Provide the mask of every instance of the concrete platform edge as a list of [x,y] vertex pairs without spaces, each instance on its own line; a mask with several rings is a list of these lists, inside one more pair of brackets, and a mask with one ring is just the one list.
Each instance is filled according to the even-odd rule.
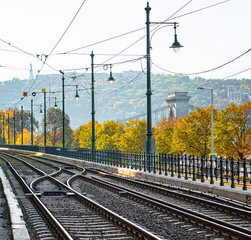
[[9,182],[1,167],[0,168],[0,177],[2,181],[4,191],[9,209],[11,222],[11,227],[13,240],[30,240],[30,237],[25,223],[23,219],[23,214],[20,207],[18,202],[13,192]]

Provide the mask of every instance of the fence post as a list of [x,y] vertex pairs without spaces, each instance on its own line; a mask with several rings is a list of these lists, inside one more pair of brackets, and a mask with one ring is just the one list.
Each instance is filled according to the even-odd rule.
[[190,177],[191,175],[191,155],[189,155],[189,157],[188,162],[189,160],[188,171]]
[[174,177],[174,168],[173,170],[174,165],[173,154],[171,154],[171,177]]
[[162,162],[163,154],[160,154],[159,152],[157,159],[159,159],[159,164],[158,162],[159,168],[159,175],[162,175]]
[[214,184],[214,180],[213,177],[214,179],[213,172],[213,158],[214,157],[210,156],[210,184]]
[[243,166],[243,172],[244,170],[243,175],[243,190],[247,190],[247,181],[246,176],[247,178],[246,173],[246,160],[244,157]]
[[178,155],[178,178],[181,178],[180,163],[180,155]]
[[204,175],[204,160],[202,155],[201,157],[201,182],[205,182]]
[[164,157],[165,161],[165,176],[169,175],[168,174],[167,167],[167,157],[165,153]]
[[141,172],[142,168],[142,153],[138,153],[139,165],[139,169]]
[[231,161],[231,188],[235,188],[235,186],[234,179],[235,181],[234,176],[235,175],[234,168],[234,160],[232,156]]
[[143,153],[143,162],[144,168],[144,172],[146,172],[146,167],[147,169],[146,162],[146,155],[147,154]]
[[147,155],[147,160],[148,168],[148,172],[151,173],[151,154],[149,153],[145,154]]
[[195,181],[196,181],[195,168],[195,159],[194,154],[192,159],[193,165],[193,176],[192,180]]
[[156,154],[154,153],[150,154],[153,156],[151,156],[153,160],[153,173],[156,174]]
[[215,176],[216,182],[218,178],[218,163],[217,158],[216,156],[215,161],[214,174]]
[[228,183],[228,181],[229,167],[229,161],[227,157],[226,162],[226,179]]
[[220,186],[224,186],[223,173],[224,175],[223,168],[223,160],[221,155],[220,160]]
[[240,160],[238,157],[237,166],[237,181],[239,185],[240,183]]
[[186,181],[188,178],[188,174],[187,169],[188,171],[187,166],[187,156],[186,153],[184,158],[185,162],[185,177]]

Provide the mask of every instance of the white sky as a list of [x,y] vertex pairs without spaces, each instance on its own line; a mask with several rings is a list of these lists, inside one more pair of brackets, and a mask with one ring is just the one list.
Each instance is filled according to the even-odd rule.
[[[251,13],[251,0],[231,0],[211,8],[171,20],[179,22],[177,30],[178,40],[184,46],[178,54],[168,47],[173,43],[174,37],[173,27],[166,27],[156,32],[152,38],[152,48],[151,55],[153,63],[164,69],[180,73],[195,73],[214,68],[231,60],[245,52],[251,48]],[[122,53],[133,56],[121,56],[108,60],[111,56],[98,54],[117,54],[145,35],[145,28],[146,14],[144,9],[146,6],[147,0],[87,0],[66,33],[47,61],[50,66],[57,70],[85,68],[90,67],[91,62],[90,53],[94,51],[96,64],[105,62],[114,63],[137,58],[146,54],[146,42],[144,38]],[[29,77],[29,67],[32,62],[35,75],[42,65],[42,61],[28,54],[22,53],[13,46],[33,54],[49,54],[57,43],[84,0],[9,0],[0,2],[0,81],[9,80],[15,77],[22,79]],[[242,71],[243,73],[234,76],[231,78],[251,78],[251,51],[241,58],[226,66],[206,74],[192,75],[190,77],[199,76],[206,78],[213,78],[222,79]],[[189,0],[153,0],[149,2],[151,8],[150,17],[151,22],[159,22],[165,20],[187,3]],[[173,16],[175,17],[224,1],[220,0],[192,0],[186,7]],[[118,66],[114,65],[113,72],[132,70],[140,70],[146,66],[146,62],[144,58],[142,61],[132,62]],[[71,53],[82,53],[80,54],[58,54],[89,45],[142,27],[143,30],[106,42],[81,49]],[[53,73],[57,72],[45,66],[42,70],[41,74]],[[165,72],[153,65],[152,72]]]

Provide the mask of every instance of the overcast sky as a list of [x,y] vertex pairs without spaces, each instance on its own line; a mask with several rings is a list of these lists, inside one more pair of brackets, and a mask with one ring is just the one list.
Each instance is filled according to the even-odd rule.
[[[148,1],[142,0],[85,0],[9,0],[1,2],[0,13],[0,81],[9,80],[15,77],[22,79],[29,78],[29,68],[32,63],[35,76],[41,68],[41,74],[56,73],[60,70],[80,69],[90,67],[91,61],[90,54],[92,50],[95,55],[94,60],[96,64],[105,63],[114,63],[113,72],[145,69],[146,65],[145,59],[117,65],[117,63],[142,57],[146,54],[145,24],[146,18],[145,8]],[[251,78],[251,51],[229,64],[216,70],[205,73],[200,73],[218,67],[230,61],[251,49],[251,32],[250,28],[251,18],[250,12],[251,8],[251,0],[231,0],[227,1],[215,0],[153,0],[149,2],[151,8],[150,17],[151,22],[161,22],[172,16],[170,21],[176,21],[180,24],[177,29],[178,41],[184,46],[178,54],[168,47],[174,42],[174,34],[173,27],[165,27],[157,31],[153,31],[151,41],[152,73],[163,72],[168,74],[168,71],[185,74],[194,73],[199,73],[190,77],[199,76],[205,78],[213,78],[222,79],[230,77],[235,78]],[[139,30],[130,34],[108,41],[103,41],[135,30]],[[43,66],[44,56],[51,53],[46,62],[51,67]],[[199,11],[196,10],[223,2],[219,5]],[[80,73],[85,70],[75,70]],[[119,53],[117,57],[110,58]],[[152,31],[156,26],[151,26]],[[98,42],[102,43],[92,45]]]

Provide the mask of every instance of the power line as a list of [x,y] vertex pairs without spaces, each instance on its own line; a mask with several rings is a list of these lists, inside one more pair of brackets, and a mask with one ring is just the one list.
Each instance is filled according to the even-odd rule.
[[161,67],[154,63],[151,63],[160,69],[169,73],[181,75],[193,75],[204,74],[209,72],[214,71],[227,65],[233,62],[242,57],[251,51],[251,49],[249,49],[243,53],[242,54],[227,62],[223,64],[218,66],[211,69],[205,70],[200,72],[188,73],[179,73],[171,71]]

